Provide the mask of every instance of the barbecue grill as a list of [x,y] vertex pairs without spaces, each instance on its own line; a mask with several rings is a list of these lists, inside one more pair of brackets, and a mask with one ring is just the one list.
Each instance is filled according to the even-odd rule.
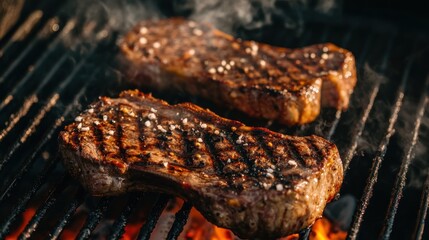
[[[101,21],[84,21],[75,16],[59,1],[44,1],[33,6],[24,6],[18,19],[0,40],[0,179],[0,238],[31,238],[50,239],[75,237],[79,239],[96,238],[118,239],[125,236],[140,239],[175,238],[192,238],[188,219],[192,209],[191,203],[181,201],[171,196],[153,193],[132,193],[125,196],[100,198],[89,196],[65,171],[58,156],[57,135],[64,125],[70,122],[79,110],[102,95],[116,96],[120,91],[128,88],[122,81],[122,75],[118,69],[116,40],[120,34]],[[360,16],[347,16],[337,19],[314,16],[306,21],[302,34],[290,37],[276,25],[257,31],[243,31],[242,36],[286,47],[297,47],[324,42],[332,42],[353,52],[357,60],[358,82],[347,112],[325,109],[315,122],[301,127],[287,128],[269,122],[245,118],[237,113],[217,108],[202,100],[185,95],[167,96],[155,91],[154,96],[167,100],[171,103],[190,101],[212,109],[222,116],[242,121],[250,125],[266,126],[275,131],[297,135],[317,134],[337,143],[346,171],[340,196],[351,196],[358,202],[346,219],[332,219],[333,213],[342,211],[340,204],[332,203],[325,215],[334,223],[352,221],[345,224],[348,239],[429,239],[427,214],[429,199],[429,154],[427,150],[429,125],[429,71],[425,60],[429,57],[429,32],[418,21],[413,27]],[[311,229],[306,229],[296,238],[305,239],[312,236]]]

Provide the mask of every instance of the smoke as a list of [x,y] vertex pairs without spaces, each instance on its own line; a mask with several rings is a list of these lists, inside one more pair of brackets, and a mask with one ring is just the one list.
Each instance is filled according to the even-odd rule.
[[183,16],[201,22],[209,22],[221,30],[232,33],[238,28],[252,30],[259,29],[272,24],[282,25],[286,29],[293,29],[297,31],[301,31],[304,24],[304,13],[315,12],[319,14],[332,15],[338,13],[341,0],[237,0],[233,1],[215,0],[149,0],[145,1],[131,0],[126,1],[116,0],[91,0],[87,1],[72,1],[69,5],[66,10],[72,16],[78,16],[80,22],[88,23],[93,22],[103,23],[111,30],[123,33],[125,32],[138,22],[147,19],[156,19],[174,16]]
[[237,0],[233,1],[213,0],[200,0],[178,1],[176,0],[174,6],[177,12],[189,12],[191,18],[197,21],[209,22],[213,24],[218,28],[230,33],[234,33],[237,28],[241,28],[249,30],[259,29],[274,23],[281,25],[286,29],[292,29],[301,32],[304,24],[304,18],[303,14],[307,12],[316,12],[320,14],[324,14],[331,15],[339,11],[339,0],[321,0],[317,1],[305,0]]
[[[426,115],[422,118],[417,142],[414,148],[414,151],[411,157],[411,161],[407,178],[407,187],[421,189],[429,173],[427,169],[429,169],[429,162],[427,158],[429,154],[427,143],[429,142],[429,117],[428,115],[429,107],[426,107]],[[397,130],[400,137],[400,142],[402,146],[406,147],[410,144],[413,130],[415,127],[417,107],[419,107],[415,103],[406,101],[404,104],[403,111],[401,115],[401,120]]]

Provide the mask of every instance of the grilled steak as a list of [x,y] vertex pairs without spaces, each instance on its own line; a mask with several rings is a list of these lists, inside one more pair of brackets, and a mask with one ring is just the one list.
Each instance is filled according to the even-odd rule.
[[274,120],[287,125],[303,124],[313,121],[319,114],[321,105],[345,110],[356,82],[355,60],[351,53],[332,44],[322,44],[296,49],[287,49],[254,42],[237,39],[218,30],[207,24],[199,24],[181,19],[175,18],[158,21],[149,21],[140,23],[122,39],[120,44],[126,74],[133,84],[159,90],[178,90],[213,101],[219,105],[237,109],[251,116]]
[[267,129],[248,127],[239,122],[222,118],[209,111],[188,103],[171,105],[135,90],[122,92],[119,98],[102,97],[98,102],[93,104],[60,134],[60,150],[66,167],[74,177],[78,179],[89,192],[95,195],[113,195],[131,191],[157,191],[176,195],[188,200],[209,220],[219,226],[228,228],[241,237],[280,237],[296,232],[308,226],[321,216],[325,206],[336,194],[340,187],[343,177],[342,163],[335,145],[317,136],[303,137],[294,137],[272,132]]

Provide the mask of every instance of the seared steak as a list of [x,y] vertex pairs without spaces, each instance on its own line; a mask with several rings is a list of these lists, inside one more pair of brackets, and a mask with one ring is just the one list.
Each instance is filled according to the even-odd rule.
[[349,102],[349,98],[356,83],[356,74],[354,56],[348,51],[328,43],[296,49],[287,49],[250,41],[242,41],[224,33],[207,24],[198,24],[192,21],[175,18],[140,23],[122,39],[120,45],[126,74],[133,84],[159,90],[178,90],[213,101],[219,105],[237,109],[251,116],[274,120],[287,125],[303,124],[313,121],[320,113],[320,105],[342,109],[347,109]]
[[119,98],[102,97],[60,133],[60,149],[66,168],[92,195],[114,195],[130,191],[157,191],[176,195],[188,200],[210,221],[219,226],[228,228],[241,237],[260,237],[264,239],[278,237],[294,233],[308,226],[321,216],[327,202],[333,199],[340,187],[343,177],[343,168],[336,146],[324,139],[316,136],[302,137],[295,137],[269,131],[268,129],[248,127],[239,122],[222,118],[209,111],[188,103],[172,105],[135,90],[122,92]]

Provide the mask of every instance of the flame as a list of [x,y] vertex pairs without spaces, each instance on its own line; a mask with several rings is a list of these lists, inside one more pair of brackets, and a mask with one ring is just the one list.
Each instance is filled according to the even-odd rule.
[[347,235],[347,232],[343,231],[334,225],[326,218],[322,218],[318,220],[317,220],[313,226],[311,232],[310,239],[319,240],[342,240],[346,239]]
[[[194,208],[192,208],[188,221],[178,239],[195,240],[204,240],[208,239],[213,240],[231,240],[238,239],[230,230],[218,227],[209,222]],[[315,222],[310,233],[310,240],[344,240],[347,236],[347,232],[343,231],[337,227],[330,221],[326,218],[323,217]],[[121,239],[128,240],[134,239],[138,236],[139,232],[145,221],[149,208],[147,209],[140,209],[137,213],[128,223],[125,227],[123,235]],[[61,234],[59,239],[74,239],[80,231],[86,219],[88,213],[85,211],[78,208],[72,220],[65,228]],[[36,212],[36,208],[32,206],[26,209],[21,215],[21,220],[5,239],[8,240],[17,239]],[[167,210],[162,213],[160,220],[164,214],[169,214],[177,212],[183,203],[182,199],[176,199],[175,201],[171,201]],[[294,234],[280,239],[281,240],[298,240],[298,234]]]
[[[237,238],[230,230],[217,227],[209,222],[196,210],[192,209],[188,223],[190,226],[188,230],[184,235],[183,239],[194,240],[203,240],[207,239],[214,240],[232,240]],[[310,240],[344,240],[347,236],[347,232],[343,231],[339,229],[334,225],[326,218],[322,218],[317,220],[313,226],[310,235]],[[299,234],[294,234],[286,237],[280,239],[282,240],[299,240]]]
[[25,228],[25,226],[29,223],[31,219],[34,215],[36,211],[35,208],[31,207],[29,208],[27,208],[22,214],[22,220],[20,224],[14,229],[12,231],[5,239],[8,240],[18,239],[19,236]]

